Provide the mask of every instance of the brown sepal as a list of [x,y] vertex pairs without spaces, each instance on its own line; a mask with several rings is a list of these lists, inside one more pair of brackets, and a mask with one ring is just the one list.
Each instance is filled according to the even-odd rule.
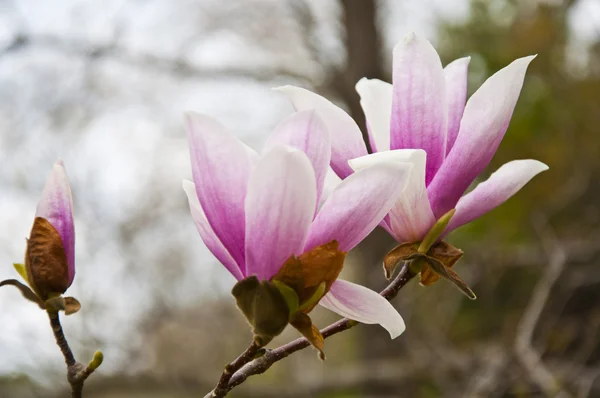
[[[279,281],[294,289],[298,296],[300,304],[310,299],[317,290],[322,282],[325,282],[326,286],[324,294],[328,292],[332,284],[337,278],[343,267],[346,253],[339,250],[339,243],[335,240],[324,245],[319,246],[297,257],[291,256],[272,279]],[[305,313],[310,312],[315,305],[304,310]]]
[[32,288],[41,299],[45,301],[53,294],[61,294],[65,292],[69,286],[68,267],[66,255],[62,240],[58,232],[47,219],[36,217],[27,243],[27,247],[25,257],[25,267],[27,271],[28,280]]
[[4,286],[8,286],[8,285],[16,287],[20,291],[24,298],[36,304],[43,310],[46,310],[43,302],[29,287],[17,280],[13,279],[9,279],[7,280],[0,281],[0,287]]
[[419,242],[408,242],[400,245],[391,250],[384,258],[383,267],[386,279],[390,280],[395,270],[399,264],[403,261],[407,261],[415,258],[421,256],[418,252]]
[[296,312],[292,317],[290,324],[300,332],[311,344],[315,348],[319,351],[319,356],[321,360],[325,360],[324,347],[324,338],[320,332],[319,329],[314,326],[310,317],[302,312]]
[[[438,260],[447,268],[452,268],[463,255],[463,251],[443,241],[441,241],[431,247],[428,253],[428,257],[432,257]],[[433,271],[427,263],[421,271],[420,282],[423,286],[428,286],[436,282],[440,279],[440,275]]]
[[457,287],[469,298],[473,300],[477,298],[474,292],[470,288],[451,268],[447,267],[441,262],[436,259],[431,257],[427,257],[426,259],[432,271],[447,279],[453,283]]

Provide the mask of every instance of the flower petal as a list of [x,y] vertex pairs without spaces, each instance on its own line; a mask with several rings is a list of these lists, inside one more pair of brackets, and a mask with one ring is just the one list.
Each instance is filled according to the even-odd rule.
[[356,171],[378,164],[387,163],[410,164],[412,166],[406,187],[390,211],[387,225],[381,225],[400,243],[418,241],[422,239],[436,221],[430,206],[425,186],[425,176],[426,154],[422,149],[406,149],[404,150],[395,150],[378,153],[351,160],[349,165]]
[[456,207],[456,212],[446,230],[445,234],[465,224],[470,222],[502,204],[515,194],[535,176],[540,173],[548,169],[548,165],[536,160],[529,159],[527,160],[518,160],[509,162],[503,165],[484,182],[479,184],[475,189],[460,199]]
[[238,281],[244,278],[243,272],[214,232],[207,219],[201,206],[196,193],[196,189],[194,183],[185,179],[183,182],[183,188],[187,196],[192,217],[196,225],[198,231],[204,243],[211,252],[225,267]]
[[292,254],[299,255],[303,253],[303,247],[312,221],[316,206],[316,184],[314,170],[306,154],[290,147],[280,145],[272,148],[260,159],[250,178],[245,206],[246,214],[246,276],[255,275],[260,279],[270,279],[282,266]]
[[522,87],[527,67],[535,56],[530,56],[518,59],[489,78],[471,97],[466,104],[457,139],[446,160],[428,187],[428,193],[434,214],[438,217],[455,207],[457,202],[468,187],[489,163],[500,143],[506,131]]
[[356,85],[356,90],[360,96],[360,102],[367,121],[370,143],[373,152],[378,152],[390,150],[390,125],[392,110],[392,98],[393,86],[389,83],[376,79],[361,78]]
[[459,131],[461,121],[466,103],[467,93],[467,81],[468,66],[470,61],[470,57],[465,57],[456,60],[447,65],[444,70],[446,85],[446,92],[448,108],[448,129],[446,147],[446,154],[448,154],[453,146]]
[[392,207],[403,190],[407,182],[411,166],[407,164],[389,163],[383,163],[361,170],[347,177],[340,184],[331,194],[318,213],[311,227],[305,248],[305,252],[333,240],[339,241],[339,250],[346,252],[350,250],[366,237],[382,220]]
[[249,176],[253,166],[253,152],[217,121],[207,116],[194,113],[188,113],[186,119],[186,128],[188,136],[193,177],[199,202],[213,231],[239,265],[244,264],[244,247],[245,225],[244,204]]
[[73,200],[69,181],[62,160],[58,160],[53,166],[52,172],[48,178],[36,210],[36,217],[40,217],[46,219],[56,230],[61,238],[67,260],[69,281],[69,287],[72,283],[75,275],[75,235],[73,215]]
[[331,165],[333,169],[338,175],[342,179],[353,172],[347,164],[347,160],[368,154],[360,130],[353,119],[344,111],[325,98],[317,94],[305,89],[293,86],[284,86],[274,89],[286,95],[292,103],[296,111],[300,111],[310,109],[315,109],[327,127],[331,136]]
[[294,114],[282,121],[275,129],[267,141],[265,150],[279,144],[287,145],[300,150],[307,155],[313,167],[316,179],[317,195],[317,204],[322,193],[331,155],[331,141],[329,133],[325,125],[317,114],[315,110],[306,110]]
[[333,284],[328,294],[321,299],[320,304],[326,308],[344,317],[366,324],[379,324],[389,332],[391,338],[394,339],[404,332],[405,328],[405,324],[402,318],[390,302],[377,293],[365,287],[346,281],[337,279]]
[[342,179],[338,177],[336,173],[329,167],[326,173],[322,194],[320,198],[318,206],[321,208],[323,204],[324,204],[331,194],[335,189],[342,181]]
[[447,116],[447,104],[444,72],[440,59],[436,51],[428,41],[412,33],[394,47],[393,54],[393,91],[391,125],[391,149],[424,149],[427,154],[426,183],[431,181],[444,160],[446,152]]

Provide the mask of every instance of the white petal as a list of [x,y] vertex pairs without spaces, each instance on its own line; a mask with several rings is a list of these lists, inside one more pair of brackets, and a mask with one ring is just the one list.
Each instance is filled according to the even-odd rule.
[[313,217],[316,206],[316,182],[313,168],[305,153],[287,146],[280,145],[272,148],[259,160],[250,178],[245,206],[246,214],[246,276],[256,274],[259,279],[270,279],[281,267],[290,256],[302,254],[304,245]]
[[265,148],[267,150],[276,145],[286,145],[298,149],[307,155],[313,167],[316,179],[317,187],[317,202],[322,194],[323,187],[331,156],[331,142],[330,135],[324,123],[317,114],[315,110],[307,110],[298,112],[283,120],[275,129],[267,141]]
[[402,318],[390,302],[377,293],[365,287],[353,283],[338,279],[333,284],[328,294],[320,300],[320,304],[326,308],[344,317],[366,324],[379,324],[389,332],[391,338],[394,339],[404,332],[405,328],[405,324]]
[[344,111],[325,98],[317,94],[305,89],[293,86],[284,86],[274,89],[286,95],[290,100],[297,111],[315,109],[327,127],[331,136],[331,165],[334,171],[342,178],[344,178],[353,172],[347,164],[347,160],[368,154],[360,130],[353,119]]
[[356,85],[356,90],[360,96],[360,102],[367,121],[372,152],[378,152],[390,150],[390,125],[392,110],[392,84],[377,79],[373,79],[361,78]]
[[183,184],[183,188],[187,196],[192,217],[199,233],[206,246],[213,254],[238,281],[244,278],[242,271],[226,248],[215,234],[206,217],[198,199],[196,192],[195,183],[184,179]]
[[366,237],[383,219],[393,206],[406,184],[411,166],[407,164],[399,164],[387,163],[373,166],[357,172],[345,178],[332,193],[318,213],[313,223],[304,250],[309,250],[334,240],[338,240],[340,250],[346,252],[352,249]]
[[331,194],[339,185],[342,181],[342,179],[338,177],[336,173],[329,167],[326,173],[326,175],[322,193],[319,204],[319,209],[324,204]]
[[538,174],[548,169],[547,165],[536,160],[527,159],[529,160],[517,160],[506,163],[490,176],[488,180],[480,184],[472,191],[460,199],[456,207],[456,212],[446,230],[446,234],[455,229],[465,224],[470,222],[502,204],[516,193]]
[[430,206],[425,186],[425,175],[426,153],[419,149],[407,149],[405,150],[395,150],[373,154],[351,160],[349,165],[355,170],[361,170],[377,164],[388,163],[408,164],[412,165],[407,185],[390,212],[387,225],[393,236],[399,243],[418,241],[422,239],[436,221]]

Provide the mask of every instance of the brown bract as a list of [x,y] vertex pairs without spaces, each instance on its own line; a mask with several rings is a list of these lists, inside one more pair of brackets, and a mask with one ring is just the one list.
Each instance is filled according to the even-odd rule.
[[319,356],[321,360],[325,360],[325,355],[323,350],[324,346],[324,338],[320,331],[312,322],[311,318],[307,315],[301,312],[297,312],[291,317],[290,324],[300,332],[311,344],[314,347],[319,351]]
[[451,269],[464,254],[461,250],[445,242],[442,241],[435,244],[425,253],[418,252],[419,242],[404,243],[398,246],[388,253],[384,259],[384,270],[387,278],[389,279],[397,265],[403,261],[415,260],[420,267],[420,283],[424,286],[428,286],[436,282],[442,277],[450,281],[471,299],[475,299],[476,295],[462,279]]
[[[335,240],[326,244],[317,247],[297,257],[292,255],[272,279],[283,283],[292,288],[298,296],[300,305],[311,299],[322,283],[325,282],[325,289],[322,296],[327,293],[343,268],[346,253],[339,250],[339,243]],[[304,313],[309,313],[319,301],[317,299],[316,302],[307,308],[302,309]]]
[[52,295],[64,293],[69,286],[68,267],[66,255],[62,240],[58,232],[49,221],[41,217],[37,217],[34,222],[27,244],[25,259],[25,267],[27,271],[28,280],[32,288],[39,297],[45,301]]

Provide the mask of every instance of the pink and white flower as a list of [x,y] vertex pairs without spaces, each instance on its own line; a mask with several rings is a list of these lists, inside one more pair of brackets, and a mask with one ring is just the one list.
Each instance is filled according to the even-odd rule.
[[[270,137],[261,156],[245,145],[213,118],[193,113],[187,115],[186,126],[189,142],[194,183],[185,180],[183,184],[197,229],[206,246],[238,281],[255,274],[261,280],[268,280],[275,275],[290,256],[297,256],[336,239],[342,252],[348,252],[370,233],[390,210],[406,185],[411,166],[397,163],[379,164],[354,173],[333,190],[323,204],[319,206],[326,174],[330,163],[331,145],[328,129],[313,110],[294,114],[279,125]],[[365,323],[378,323],[387,329],[393,339],[405,330],[404,322],[392,305],[375,292],[353,283],[337,280],[320,304],[346,317]]]
[[481,216],[509,199],[537,174],[549,168],[544,163],[529,159],[508,162],[472,191],[463,196],[468,187],[490,162],[506,131],[522,87],[526,70],[534,56],[519,58],[492,76],[467,100],[467,70],[470,58],[460,58],[443,68],[438,54],[428,41],[414,34],[410,34],[393,49],[393,84],[374,79],[361,79],[356,86],[367,121],[370,144],[374,154],[368,155],[358,127],[349,115],[326,99],[305,89],[289,86],[277,89],[288,96],[297,111],[315,109],[330,130],[332,143],[331,167],[340,178],[347,178],[355,172],[382,163],[411,162],[413,166],[407,187],[381,224],[398,242],[412,242],[421,240],[441,216],[451,210],[457,209],[444,234],[445,234]]

